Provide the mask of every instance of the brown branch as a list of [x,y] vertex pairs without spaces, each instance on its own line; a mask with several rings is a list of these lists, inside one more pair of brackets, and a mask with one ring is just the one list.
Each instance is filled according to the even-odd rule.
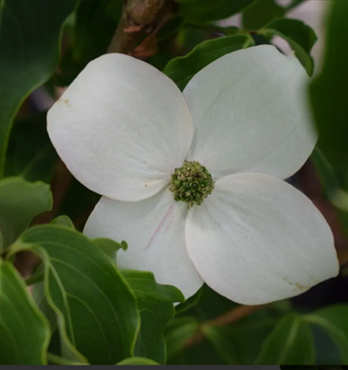
[[187,347],[198,344],[200,342],[205,339],[205,335],[202,329],[205,326],[215,326],[219,327],[229,325],[243,318],[256,311],[266,307],[266,305],[262,305],[246,306],[242,305],[212,320],[206,322],[198,327],[197,331],[185,342],[184,347]]
[[233,323],[245,317],[254,312],[266,307],[266,305],[255,305],[251,306],[241,305],[243,306],[239,306],[232,310],[208,322],[207,324],[214,326],[225,326]]
[[158,28],[158,24],[163,25],[163,19],[168,18],[167,14],[171,11],[169,6],[171,2],[163,0],[124,0],[123,12],[115,34],[110,44],[108,51],[110,53],[118,52],[117,53],[131,54],[138,44],[140,39],[145,35],[148,35]]

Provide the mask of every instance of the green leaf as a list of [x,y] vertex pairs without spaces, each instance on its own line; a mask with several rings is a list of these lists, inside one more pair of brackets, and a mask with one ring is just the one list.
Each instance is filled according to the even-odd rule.
[[293,9],[300,5],[304,2],[308,0],[291,0],[288,5],[285,6],[286,11],[288,12]]
[[193,308],[200,300],[203,290],[203,285],[194,295],[189,298],[185,300],[185,302],[180,304],[175,307],[175,316],[178,316]]
[[315,358],[314,343],[310,327],[311,326],[299,316],[295,315],[290,315],[281,320],[272,332],[266,339],[263,344],[262,349],[256,361],[256,364],[260,364],[277,365],[281,364],[288,365],[309,365],[314,364]]
[[111,239],[105,238],[98,238],[92,240],[95,245],[97,246],[116,263],[116,256],[117,252],[121,249],[125,251],[127,250],[127,244],[124,240],[120,243],[119,243]]
[[340,187],[340,185],[337,178],[332,166],[327,159],[321,150],[317,147],[315,147],[312,153],[310,158],[314,165],[318,173],[322,185],[325,193],[329,199]]
[[166,363],[166,347],[163,332],[167,323],[174,315],[174,311],[173,302],[183,302],[184,298],[181,292],[173,286],[157,284],[152,273],[146,272],[127,270],[123,270],[122,273],[126,280],[136,295],[141,318],[141,326],[135,350],[135,355],[142,357],[150,358],[162,364]]
[[14,241],[23,230],[25,230],[34,217],[42,213],[51,209],[52,205],[52,196],[48,185],[40,182],[30,183],[20,178],[12,177],[0,181],[0,230],[2,237],[0,240],[0,253],[2,253],[7,246]]
[[183,349],[174,357],[170,359],[169,365],[226,365],[226,362],[222,359],[219,354],[211,343],[205,338],[199,342],[191,345],[185,345]]
[[50,366],[51,365],[85,365],[85,364],[81,362],[71,361],[51,353],[47,353],[47,358]]
[[121,362],[117,363],[117,365],[160,365],[160,364],[150,359],[142,357],[133,357],[122,360]]
[[193,336],[196,331],[198,327],[198,323],[197,319],[193,316],[186,316],[172,319],[168,324],[165,331],[165,337],[167,349],[167,358],[170,359],[178,353],[184,346],[187,340]]
[[341,353],[342,364],[348,365],[348,304],[341,304],[324,308],[304,316],[304,320],[309,323],[320,327],[325,330],[332,339],[339,349]]
[[[286,301],[277,302],[269,305],[263,309],[256,311],[236,322],[222,326],[216,326],[209,321],[220,316],[230,315],[239,305],[228,300],[204,286],[202,292],[202,297],[198,304],[191,310],[191,314],[195,313],[196,317],[181,317],[175,318],[167,325],[166,334],[168,350],[168,359],[170,364],[230,364],[249,365],[253,363],[257,357],[261,349],[262,344],[265,339],[272,331],[277,324],[290,309],[288,302]],[[191,337],[197,328],[197,317],[201,322],[200,329],[204,334],[206,339],[192,345],[187,345],[187,340]],[[196,324],[193,328],[194,332],[185,332],[185,326],[192,323]]]
[[[319,148],[315,146],[315,148],[311,155],[311,159],[316,169],[320,179],[324,192],[326,196],[329,200],[336,208],[338,212],[338,216],[342,227],[348,236],[348,204],[345,210],[344,207],[344,203],[341,198],[341,194],[345,193],[342,189],[339,182],[336,174],[332,166]],[[348,203],[348,194],[347,196],[347,205]]]
[[64,215],[63,215],[56,218],[51,221],[51,224],[56,225],[64,226],[73,229],[75,229],[74,225],[70,218]]
[[62,61],[60,71],[54,77],[54,82],[60,86],[68,86],[77,76],[90,61],[106,53],[107,49],[116,30],[118,21],[121,15],[123,3],[122,0],[107,0],[99,1],[81,0],[78,4],[75,16],[74,37],[74,41],[72,46],[65,54]]
[[242,358],[240,349],[238,345],[236,345],[235,341],[236,340],[232,341],[227,329],[209,325],[205,325],[202,330],[206,337],[210,342],[219,354],[222,359],[228,364],[234,365],[242,363]]
[[[244,364],[246,365],[254,363],[258,356],[262,348],[262,345],[265,340],[270,334],[280,320],[277,314],[273,313],[270,309],[265,309],[256,312],[233,324],[225,328],[218,328],[221,332],[221,336],[230,342],[232,342],[235,348],[237,349],[239,357],[239,364]],[[226,354],[224,355],[220,352],[220,356],[226,359]]]
[[54,168],[58,158],[55,149],[54,149],[48,136],[46,125],[46,111],[32,116],[28,119],[15,121],[10,139],[9,144],[5,169],[5,177],[15,176],[19,176],[29,181],[35,181],[40,180],[45,182],[49,182],[52,176]]
[[284,17],[286,12],[286,8],[280,6],[273,0],[256,0],[243,14],[242,20],[243,28],[251,30],[257,30],[261,28],[265,25],[270,22],[274,19]]
[[[58,329],[57,322],[57,316],[54,311],[51,307],[47,300],[46,296],[45,291],[44,281],[39,281],[34,284],[32,288],[32,296],[37,306],[40,310],[45,316],[50,325],[52,335]],[[36,275],[44,273],[44,266],[40,265],[36,272],[33,276],[38,276]]]
[[172,59],[166,66],[163,71],[166,75],[172,79],[178,86],[182,90],[193,76],[203,68],[217,59],[227,54],[237,50],[246,48],[254,44],[253,39],[248,35],[238,35],[234,36],[228,36],[205,41],[196,46],[190,53],[185,56]]
[[220,295],[205,284],[204,284],[201,289],[200,297],[198,303],[192,307],[192,309],[188,311],[188,314],[194,314],[202,324],[207,321],[215,319],[216,317],[224,314],[239,306],[238,304]]
[[[120,20],[122,14],[123,6],[124,3],[123,0],[110,0],[105,10],[105,12],[106,16],[117,22]],[[87,1],[89,0],[85,0]]]
[[57,65],[59,56],[60,32],[63,22],[72,11],[77,1],[55,1],[37,0],[33,1],[21,0],[14,1],[0,0],[0,17],[1,21],[0,38],[0,141],[0,176],[4,174],[5,156],[13,120],[25,98],[36,88],[45,83],[53,73]]
[[178,4],[178,13],[188,22],[195,24],[202,24],[231,17],[233,15],[242,12],[256,0],[203,0],[175,0]]
[[268,37],[278,36],[287,41],[297,57],[306,70],[309,75],[312,75],[314,67],[314,63],[312,57],[310,56],[310,52],[317,39],[317,36],[312,28],[301,21],[293,19],[281,18],[272,21],[262,28],[258,33]]
[[47,364],[46,353],[50,336],[50,332],[48,324],[41,312],[38,309],[30,296],[22,279],[11,264],[0,259],[0,359],[0,365],[40,365]]
[[227,364],[231,363],[248,365],[253,363],[260,352],[262,344],[266,337],[270,334],[277,324],[285,315],[291,312],[289,302],[285,301],[275,302],[260,310],[254,312],[234,323],[220,327],[213,326],[210,333],[209,331],[211,326],[209,320],[213,320],[220,316],[224,318],[240,307],[238,304],[234,303],[219,295],[210,289],[204,289],[201,300],[194,309],[202,322],[202,327],[208,339],[216,351],[217,356]]
[[73,60],[86,64],[91,60],[101,55],[106,53],[107,49],[116,30],[117,22],[111,18],[107,16],[107,12],[111,12],[113,16],[117,9],[118,16],[121,16],[122,6],[122,1],[111,1],[109,0],[99,1],[81,0],[76,10],[75,33],[75,40],[73,48]]
[[311,327],[315,344],[316,360],[316,365],[328,365],[326,364],[335,365],[339,365],[342,363],[340,351],[327,333],[322,327],[313,325]]
[[157,38],[158,42],[160,42],[167,39],[171,36],[176,35],[185,24],[185,20],[181,17],[177,15],[173,15],[160,29],[157,34]]
[[318,145],[321,150],[332,166],[340,183],[344,190],[348,190],[348,147],[347,143],[348,131],[348,107],[346,98],[348,93],[348,53],[342,51],[342,45],[348,45],[348,24],[347,20],[348,8],[348,1],[332,1],[330,10],[326,25],[326,38],[325,55],[323,67],[320,73],[309,85],[309,96],[315,121],[316,127],[319,133],[319,138]]
[[24,232],[11,248],[11,254],[23,250],[27,250],[37,254],[43,261],[45,274],[44,278],[45,294],[48,303],[57,316],[62,348],[62,356],[71,361],[86,363],[86,359],[92,364],[114,364],[126,357],[132,356],[139,325],[139,316],[134,295],[112,261],[91,241],[77,231],[64,227],[53,225],[45,225],[31,228]]

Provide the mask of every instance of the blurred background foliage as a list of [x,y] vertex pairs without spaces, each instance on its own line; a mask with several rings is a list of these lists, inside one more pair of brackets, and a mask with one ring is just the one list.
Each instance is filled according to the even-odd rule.
[[[159,16],[145,26],[133,25],[134,38],[120,51],[141,58],[165,73],[182,89],[194,74],[213,61],[227,53],[261,44],[274,44],[283,52],[293,49],[312,80],[308,87],[308,98],[320,139],[308,163],[288,181],[305,193],[321,211],[333,230],[338,255],[342,266],[340,275],[321,284],[293,299],[262,306],[241,306],[220,296],[205,285],[195,296],[173,308],[172,303],[182,300],[179,292],[168,289],[155,297],[148,293],[148,287],[156,284],[151,277],[144,277],[140,294],[144,307],[158,317],[158,321],[142,315],[141,328],[143,342],[138,337],[134,352],[140,363],[147,363],[144,356],[159,363],[178,364],[301,364],[333,365],[348,364],[348,140],[348,17],[348,1],[320,0],[166,0]],[[117,28],[127,20],[124,13],[127,2],[120,0],[64,0],[60,1],[38,0],[0,0],[0,252],[5,255],[9,246],[24,231],[21,240],[33,240],[41,246],[38,250],[32,250],[19,245],[11,251],[17,268],[23,277],[28,277],[38,260],[33,251],[47,261],[46,269],[54,268],[53,258],[42,235],[53,240],[60,237],[58,224],[70,228],[65,240],[71,247],[78,244],[74,229],[81,230],[99,197],[80,184],[66,171],[50,142],[46,130],[46,112],[89,61],[109,51]],[[9,283],[1,285],[0,294],[13,294],[12,286],[19,292],[8,305],[8,310],[0,307],[0,318],[9,325],[14,337],[19,338],[19,331],[29,333],[16,345],[29,346],[32,355],[11,357],[17,348],[8,344],[3,333],[7,332],[0,323],[0,363],[45,363],[44,351],[49,336],[50,363],[57,363],[66,357],[73,362],[101,363],[102,349],[90,349],[86,340],[75,349],[64,326],[65,313],[53,288],[55,282],[50,280],[47,303],[43,297],[43,287],[36,287],[35,303],[27,293],[22,280],[6,261],[0,264],[0,276]],[[320,55],[321,66],[316,66],[311,52],[317,40],[316,33],[309,24],[292,16],[293,12],[314,2],[325,3],[323,26],[324,43]],[[53,229],[29,233],[25,230],[34,218],[32,225],[46,223],[61,215],[68,217],[55,219]],[[131,356],[130,344],[122,344],[125,353],[114,353],[108,363],[114,363]],[[77,310],[73,318],[76,334],[82,338],[86,333]],[[25,315],[25,330],[19,327],[10,311],[18,308]],[[48,328],[52,318],[58,318],[59,326]],[[122,246],[108,245],[105,250],[116,250]],[[131,277],[114,275],[117,282]],[[96,308],[95,315],[102,318],[105,313]],[[124,294],[132,308],[132,300],[125,289]],[[100,263],[105,269],[108,263],[100,256]],[[104,333],[95,332],[95,341]],[[44,183],[50,184],[54,203],[48,188]],[[82,291],[91,287],[81,284]],[[156,334],[150,333],[153,327],[157,328]],[[36,321],[40,322],[36,328],[32,327]],[[64,281],[64,271],[59,278]]]

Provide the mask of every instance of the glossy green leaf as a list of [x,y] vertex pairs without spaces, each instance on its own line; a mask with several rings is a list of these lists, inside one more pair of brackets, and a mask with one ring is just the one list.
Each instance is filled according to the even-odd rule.
[[307,315],[303,318],[309,323],[318,326],[325,330],[332,339],[339,349],[341,353],[341,359],[343,364],[348,365],[348,304],[341,304],[324,308]]
[[[246,365],[254,363],[260,352],[264,341],[271,333],[279,322],[290,309],[285,300],[271,304],[263,309],[258,310],[235,322],[221,326],[213,326],[208,323],[203,324],[203,330],[207,338],[215,349],[219,357],[227,364],[242,364]],[[222,315],[227,315],[240,306],[238,306],[227,311]]]
[[27,227],[34,217],[42,213],[51,209],[52,203],[52,197],[49,186],[41,182],[29,183],[21,178],[11,177],[0,181],[0,231],[2,236],[0,239],[0,254],[12,242],[16,239],[21,232]]
[[186,345],[184,347],[175,357],[171,358],[168,364],[171,365],[226,365],[226,362],[222,359],[220,355],[208,339],[205,338],[197,343]]
[[52,145],[47,133],[46,122],[46,111],[32,116],[28,119],[15,121],[10,138],[5,169],[5,176],[19,176],[28,181],[39,181],[50,182],[54,168],[58,158],[55,150]]
[[118,250],[122,249],[122,250],[126,251],[128,246],[127,247],[127,242],[123,241],[119,243],[111,239],[105,238],[98,238],[92,240],[95,245],[97,246],[116,263],[116,257]]
[[309,95],[316,126],[319,133],[319,138],[318,145],[321,150],[332,166],[340,183],[344,190],[348,190],[348,147],[347,143],[348,133],[348,107],[347,103],[348,85],[348,54],[344,49],[344,45],[348,45],[348,24],[347,20],[348,8],[348,1],[332,1],[330,10],[326,25],[326,42],[323,67],[320,73],[309,85]]
[[244,31],[237,27],[233,26],[222,27],[215,24],[206,24],[208,25],[196,26],[196,27],[201,30],[216,33],[220,33],[224,35],[229,36],[241,34],[243,35],[247,34]]
[[49,326],[45,318],[38,309],[30,296],[22,279],[11,263],[3,262],[0,258],[0,365],[40,365],[47,364],[46,353],[49,341],[50,333]]
[[308,0],[291,0],[285,7],[287,12],[295,8],[300,5],[306,1]]
[[240,346],[237,345],[235,340],[231,340],[231,337],[226,329],[227,328],[223,328],[207,325],[202,328],[204,334],[219,354],[222,359],[228,364],[234,365],[242,363],[242,354]]
[[74,36],[73,45],[65,54],[62,61],[60,70],[54,77],[54,82],[60,86],[68,86],[77,76],[90,61],[106,53],[108,47],[115,32],[121,15],[123,4],[123,0],[106,0],[100,1],[80,0],[75,13],[75,21],[73,31]]
[[175,307],[175,316],[178,316],[188,311],[194,307],[200,300],[203,290],[204,284],[194,295],[185,300],[185,302],[180,304]]
[[321,181],[325,194],[330,198],[340,187],[340,185],[337,178],[333,168],[321,150],[317,147],[315,147],[310,157],[317,171]]
[[173,15],[160,29],[157,34],[157,38],[158,42],[162,42],[172,36],[179,32],[185,25],[185,20],[181,17],[177,15]]
[[51,353],[47,353],[48,364],[51,365],[84,365],[86,364],[82,362],[72,361],[66,359]]
[[326,364],[334,365],[338,365],[342,364],[341,356],[340,352],[338,348],[324,329],[320,326],[312,325],[311,327],[315,344],[316,360],[316,365],[328,365]]
[[196,46],[190,53],[185,56],[172,59],[166,66],[163,71],[166,75],[172,79],[178,86],[182,90],[193,76],[203,68],[217,59],[227,54],[237,50],[246,48],[254,44],[253,39],[248,35],[237,35],[233,36],[228,36],[205,41]]
[[313,72],[314,64],[312,57],[310,56],[310,52],[317,39],[317,36],[312,28],[301,21],[294,19],[281,18],[272,21],[263,27],[258,33],[267,36],[278,36],[287,41],[297,57],[310,76]]
[[325,194],[329,201],[336,207],[341,225],[348,237],[348,206],[344,210],[344,202],[340,199],[340,195],[345,193],[342,189],[332,165],[329,162],[325,156],[319,148],[315,146],[315,148],[311,155],[311,159],[316,169],[318,174]]
[[63,215],[56,218],[51,221],[51,224],[56,225],[64,226],[73,229],[75,229],[74,225],[70,218],[64,215]]
[[[270,310],[266,309],[264,310],[258,311],[235,323],[225,328],[219,328],[222,337],[234,344],[234,348],[238,351],[239,358],[238,356],[239,363],[247,365],[255,362],[262,348],[262,345],[265,340],[271,333],[277,324],[281,319]],[[219,355],[226,359],[226,353],[224,356],[221,352]],[[238,354],[234,353],[235,357]]]
[[203,0],[175,0],[178,4],[178,13],[188,22],[195,24],[201,24],[209,22],[223,19],[228,18],[235,14],[239,13],[243,11],[256,0]]
[[33,90],[46,82],[53,73],[57,65],[59,56],[60,30],[65,19],[74,9],[76,1],[55,1],[37,0],[33,1],[21,0],[14,1],[0,0],[0,17],[1,21],[0,38],[0,157],[0,176],[4,174],[5,157],[12,123],[23,101]]
[[210,326],[209,321],[214,320],[218,317],[226,317],[240,307],[239,305],[226,299],[204,285],[202,296],[200,301],[191,312],[196,312],[196,314],[202,322],[203,330],[209,332],[205,335],[216,351],[216,355],[227,364],[252,364],[256,359],[261,349],[262,343],[271,332],[280,320],[287,314],[291,312],[290,305],[286,300],[273,303],[262,309],[258,310],[231,324],[220,327],[213,327],[209,333]]
[[116,365],[158,365],[160,364],[150,359],[142,357],[132,357],[123,360]]
[[238,304],[220,295],[205,284],[201,287],[201,293],[198,302],[187,312],[184,313],[190,315],[192,314],[196,316],[200,323],[204,323],[207,321],[215,319],[216,317],[224,314],[232,310],[238,306]]
[[87,65],[82,63],[74,61],[72,55],[73,51],[72,47],[66,51],[62,57],[59,70],[58,69],[52,79],[54,86],[66,87],[70,85],[73,81],[83,69]]
[[257,30],[261,28],[274,19],[284,17],[287,9],[277,4],[275,0],[257,0],[243,13],[242,20],[242,24],[245,29],[253,30]]
[[136,295],[141,318],[141,326],[137,342],[134,353],[138,356],[150,358],[162,364],[166,363],[166,347],[163,332],[167,323],[174,315],[174,309],[173,302],[183,302],[184,298],[181,292],[173,286],[157,284],[152,273],[146,272],[127,270],[123,270],[122,273],[126,280]]
[[31,228],[24,232],[11,248],[11,254],[23,250],[27,250],[39,255],[43,262],[45,275],[44,282],[46,300],[57,316],[62,348],[62,357],[74,362],[88,362],[92,364],[113,364],[127,357],[132,356],[139,325],[139,316],[134,295],[112,261],[91,241],[77,231],[64,227],[53,225],[45,225]]
[[113,20],[117,23],[120,20],[122,13],[124,2],[123,0],[109,0],[108,4],[105,10],[105,12],[106,16]]
[[314,364],[315,356],[314,344],[312,335],[310,325],[297,315],[290,315],[281,320],[272,332],[266,339],[263,344],[260,354],[256,361],[256,364],[260,364],[277,365],[281,364],[294,365],[309,365]]
[[97,57],[105,53],[116,30],[117,24],[108,14],[119,17],[121,14],[123,3],[122,1],[115,1],[109,0],[99,1],[81,0],[76,10],[75,31],[75,40],[73,48],[73,60],[84,64]]
[[198,327],[198,322],[195,316],[186,316],[172,319],[167,326],[165,332],[165,336],[167,351],[167,358],[170,359],[176,355],[184,346],[187,340],[193,336],[196,331]]
[[[57,315],[51,307],[47,300],[45,290],[44,281],[39,281],[32,286],[32,290],[31,294],[37,306],[40,310],[45,316],[50,325],[52,335],[58,329],[57,322]],[[38,269],[35,275],[44,273],[44,266],[41,265]]]
[[[264,308],[256,311],[237,321],[230,324],[226,323],[222,326],[216,326],[209,321],[220,317],[229,316],[239,305],[228,300],[208,288],[202,290],[201,300],[190,310],[189,314],[195,314],[196,316],[188,316],[178,317],[174,319],[168,324],[166,332],[168,351],[172,355],[167,357],[170,364],[231,364],[248,365],[253,364],[261,350],[262,344],[285,314],[290,312],[290,307],[287,301],[278,302],[271,304]],[[203,332],[206,339],[201,341],[197,344],[189,345],[185,344],[190,337],[192,337],[193,333],[181,331],[180,326],[188,325],[195,322],[197,330],[197,317],[201,321],[200,328]],[[183,340],[180,340],[180,333],[182,333]]]

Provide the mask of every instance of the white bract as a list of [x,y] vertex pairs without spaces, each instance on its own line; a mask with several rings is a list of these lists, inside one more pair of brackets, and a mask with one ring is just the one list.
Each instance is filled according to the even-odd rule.
[[[258,46],[226,55],[212,63],[195,75],[182,93],[171,80],[149,64],[121,54],[109,54],[92,61],[81,73],[48,113],[48,131],[54,146],[72,174],[84,185],[102,196],[87,222],[84,232],[89,238],[108,237],[117,241],[126,240],[129,246],[127,251],[120,251],[116,260],[121,268],[153,271],[158,282],[176,286],[188,297],[194,294],[204,282],[217,292],[234,301],[245,304],[261,304],[297,295],[322,281],[338,275],[338,263],[329,226],[308,198],[282,180],[294,174],[306,161],[314,147],[316,140],[306,102],[307,75],[295,56],[284,56],[272,46]],[[205,166],[215,181],[213,191],[200,206],[194,205],[190,208],[182,201],[177,202],[169,188],[174,170],[182,166],[185,160],[196,161]]]

